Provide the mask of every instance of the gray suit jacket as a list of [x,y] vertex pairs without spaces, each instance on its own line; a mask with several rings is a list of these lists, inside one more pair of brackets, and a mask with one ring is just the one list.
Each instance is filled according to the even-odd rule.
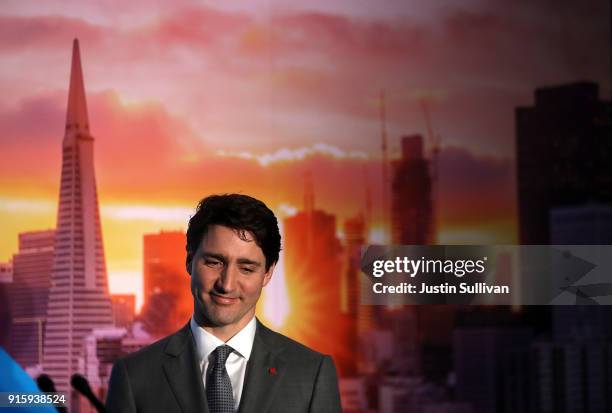
[[[340,412],[341,408],[335,366],[330,356],[320,354],[296,342],[265,327],[257,320],[256,332],[251,355],[247,366],[238,413],[289,412]],[[188,324],[176,333],[117,361],[112,369],[107,400],[108,413],[189,412],[208,412],[208,408],[200,370],[196,355],[196,348],[190,327]]]

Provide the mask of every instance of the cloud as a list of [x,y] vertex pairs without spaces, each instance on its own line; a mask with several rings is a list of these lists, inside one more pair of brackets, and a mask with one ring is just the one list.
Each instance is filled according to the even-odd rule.
[[0,197],[0,211],[3,213],[13,214],[17,213],[22,214],[47,214],[55,212],[56,205],[48,200],[42,199],[17,199],[4,197]]
[[217,151],[217,155],[224,157],[233,157],[251,160],[256,160],[262,166],[267,166],[274,163],[283,162],[289,162],[301,160],[308,156],[312,156],[318,154],[328,156],[337,159],[346,159],[350,158],[357,159],[368,159],[368,154],[358,151],[344,151],[334,146],[323,143],[319,143],[309,147],[305,147],[293,149],[283,148],[272,153],[258,154],[254,154],[246,151],[236,152],[228,152],[221,150]]
[[24,195],[26,188],[25,181],[31,186],[34,179],[37,183],[33,186],[46,189],[47,194],[56,188],[59,182],[59,177],[48,174],[50,170],[59,170],[60,166],[61,146],[61,137],[63,133],[63,124],[65,120],[65,106],[66,96],[58,93],[51,93],[28,98],[11,107],[5,106],[0,108],[0,128],[3,132],[0,138],[1,151],[3,155],[3,160],[0,164],[0,185],[6,189],[10,185],[13,195]]
[[[168,112],[162,104],[151,102],[124,104],[115,92],[90,93],[88,98],[91,132],[96,140],[95,159],[99,184],[120,187],[131,187],[136,194],[142,182],[153,181],[159,185],[166,173],[170,174],[176,164],[189,163],[206,156],[209,152],[199,135],[191,130],[186,120]],[[63,93],[52,92],[28,98],[11,108],[0,109],[0,128],[3,132],[1,144],[4,160],[0,165],[0,174],[7,187],[15,187],[21,181],[28,181],[31,185],[55,188],[59,182],[61,147],[64,129],[66,99]]]
[[76,35],[87,42],[94,44],[102,42],[107,33],[107,28],[90,23],[82,19],[57,15],[49,16],[14,16],[0,15],[0,52],[26,52],[35,49],[52,49],[65,48]]
[[163,224],[172,223],[178,223],[183,224],[189,220],[189,218],[193,213],[193,209],[181,207],[165,207],[146,205],[104,205],[101,212],[104,217],[110,219],[128,221],[142,220],[147,221],[157,221]]
[[134,32],[135,35],[140,35],[144,38],[152,38],[166,46],[177,45],[183,47],[191,45],[198,47],[209,46],[215,42],[227,39],[244,30],[251,22],[253,18],[243,13],[225,12],[204,6],[181,9],[162,17]]
[[[246,6],[239,11],[182,3],[171,11],[131,5],[129,12],[106,12],[104,19],[97,19],[92,11],[80,15],[0,16],[0,58],[4,66],[0,86],[8,95],[0,111],[1,144],[5,161],[0,166],[3,188],[28,180],[41,187],[57,188],[71,39],[77,34],[81,40],[92,130],[96,140],[96,167],[101,196],[107,200],[146,200],[155,204],[170,200],[189,203],[209,192],[241,191],[259,193],[279,204],[301,205],[303,173],[313,170],[319,203],[330,209],[358,210],[364,203],[365,186],[378,183],[376,161],[363,159],[360,154],[379,154],[377,95],[382,88],[386,90],[390,148],[397,148],[399,136],[426,130],[418,98],[431,95],[432,124],[449,149],[441,153],[441,185],[446,193],[440,212],[457,221],[472,214],[478,199],[478,208],[491,214],[512,216],[514,206],[512,172],[514,107],[531,103],[534,87],[582,78],[600,80],[602,90],[609,90],[609,63],[600,57],[609,54],[609,6],[594,2],[581,3],[476,1],[455,3],[442,9],[428,7],[427,19],[405,10],[416,4],[396,3],[391,7],[401,19],[374,13],[373,17],[348,10],[301,5],[285,7],[272,3],[265,12],[254,13]],[[142,15],[131,24],[112,24],[114,16],[124,23],[127,15]]]
[[[380,89],[386,89],[390,136],[425,131],[418,101],[420,95],[436,96],[436,125],[454,144],[480,148],[480,152],[511,156],[513,107],[528,103],[534,87],[580,79],[602,81],[602,90],[609,90],[609,64],[600,57],[609,54],[607,8],[596,2],[580,3],[521,2],[508,6],[504,2],[476,2],[424,8],[413,3],[388,2],[391,12],[366,14],[340,7],[295,4],[288,8],[272,2],[255,14],[250,7],[215,7],[183,1],[171,10],[134,4],[128,10],[100,11],[106,18],[96,20],[95,10],[84,9],[80,17],[49,15],[1,16],[0,49],[5,46],[3,86],[11,102],[23,100],[24,90],[36,90],[65,87],[71,39],[77,34],[81,39],[88,91],[115,90],[134,101],[157,100],[185,119],[203,135],[223,140],[226,150],[257,152],[260,140],[265,139],[265,152],[323,142],[346,150],[375,150],[378,113],[375,101]],[[132,24],[112,24],[113,19],[123,22],[127,16],[135,16]],[[7,10],[19,11],[15,4]],[[17,48],[25,53],[11,53]]]
[[[197,201],[208,194],[236,192],[249,194],[260,198],[283,214],[291,214],[302,205],[305,174],[311,175],[316,197],[315,206],[338,215],[338,226],[346,218],[364,211],[366,206],[366,193],[370,192],[375,214],[380,213],[380,161],[376,158],[367,158],[364,153],[347,151],[325,144],[258,154],[247,152],[240,154],[227,153],[221,156],[208,150],[201,137],[189,128],[181,118],[170,113],[159,103],[124,104],[114,92],[94,93],[90,100],[91,129],[96,141],[96,173],[104,218],[116,221],[156,221],[175,224],[184,221]],[[479,155],[459,147],[446,146],[439,155],[438,211],[441,222],[452,224],[493,220],[513,220],[515,216],[514,181],[513,165],[511,159]],[[27,139],[13,141],[7,156],[15,168],[2,170],[2,178],[8,182],[18,177],[33,185],[49,180],[57,184],[60,174],[59,162],[49,167],[30,167]],[[41,116],[41,123],[27,133],[30,143],[40,139],[36,154],[41,160],[59,157],[61,141],[60,133],[43,134],[45,130],[57,122],[50,117]],[[31,99],[37,104],[23,103],[17,110],[1,113],[4,125],[16,125],[24,113],[52,113],[59,104],[52,96]],[[42,213],[40,205],[31,205],[26,197],[14,197],[5,207],[5,212],[13,213],[17,207]],[[10,185],[4,185],[3,192],[11,191]]]

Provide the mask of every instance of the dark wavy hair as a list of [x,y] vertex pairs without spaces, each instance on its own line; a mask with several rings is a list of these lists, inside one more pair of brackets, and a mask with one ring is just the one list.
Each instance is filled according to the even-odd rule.
[[187,243],[186,247],[187,253],[186,264],[190,265],[193,256],[210,225],[222,225],[238,231],[241,238],[245,239],[244,231],[251,232],[257,245],[261,248],[265,257],[265,267],[268,271],[270,266],[278,261],[281,248],[281,239],[277,219],[274,214],[263,202],[250,196],[239,194],[227,194],[223,195],[213,195],[206,197],[199,202],[194,215],[190,219],[187,231]]

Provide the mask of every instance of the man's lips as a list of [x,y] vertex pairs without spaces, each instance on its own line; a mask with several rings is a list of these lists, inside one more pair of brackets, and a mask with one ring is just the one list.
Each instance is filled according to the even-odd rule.
[[215,304],[222,305],[231,305],[240,300],[236,297],[229,297],[217,295],[213,293],[209,293],[212,300]]

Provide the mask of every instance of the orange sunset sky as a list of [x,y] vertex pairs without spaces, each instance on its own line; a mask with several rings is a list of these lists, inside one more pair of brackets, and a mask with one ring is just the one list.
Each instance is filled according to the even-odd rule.
[[400,135],[427,132],[420,101],[427,100],[435,132],[443,139],[436,196],[440,243],[516,243],[514,163],[514,107],[532,104],[534,88],[579,80],[599,81],[603,97],[609,97],[609,5],[607,1],[559,2],[450,1],[446,2],[395,1],[361,2],[280,2],[256,0],[243,2],[161,1],[28,1],[4,0],[0,18],[0,261],[8,261],[17,250],[17,233],[54,227],[60,179],[61,144],[65,121],[72,38],[80,40],[91,132],[95,138],[95,164],[111,292],[136,292],[141,303],[142,235],[147,233],[184,228],[194,206],[205,194],[238,191],[260,197],[283,218],[302,206],[303,174],[311,173],[318,207],[336,215],[339,222],[364,210],[366,186],[371,188],[375,218],[380,216],[380,155],[378,97],[381,90],[386,90],[387,124],[391,157],[397,157]]

